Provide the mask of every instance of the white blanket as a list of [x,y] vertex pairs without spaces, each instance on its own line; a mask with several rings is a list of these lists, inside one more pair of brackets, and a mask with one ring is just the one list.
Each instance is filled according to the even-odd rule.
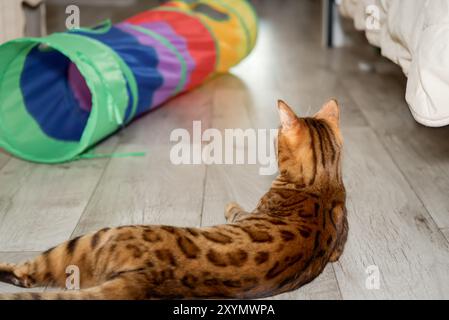
[[400,65],[408,79],[406,93],[406,100],[415,119],[422,124],[433,127],[449,125],[449,0],[340,0],[340,10],[343,15],[353,18],[357,29],[364,30],[370,43],[381,48],[382,54],[394,62]]

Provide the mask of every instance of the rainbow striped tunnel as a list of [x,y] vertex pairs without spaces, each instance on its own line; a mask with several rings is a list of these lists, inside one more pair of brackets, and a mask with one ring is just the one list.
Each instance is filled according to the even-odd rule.
[[201,84],[213,74],[227,71],[247,56],[255,45],[257,34],[257,16],[247,0],[185,0],[168,2],[152,10],[146,11],[113,26],[108,22],[91,29],[78,29],[41,38],[26,38],[14,40],[0,46],[0,146],[15,156],[32,161],[46,163],[58,163],[72,160],[137,117],[159,106],[170,98]]

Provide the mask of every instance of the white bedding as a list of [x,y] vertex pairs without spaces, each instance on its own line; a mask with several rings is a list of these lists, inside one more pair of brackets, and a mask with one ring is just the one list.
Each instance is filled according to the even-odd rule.
[[[415,119],[422,124],[433,127],[449,125],[449,0],[340,0],[340,12],[344,15],[354,19],[355,27],[359,30],[365,30],[368,41],[372,44],[381,48],[382,54],[394,62],[400,65],[408,79],[406,93],[406,100]],[[378,24],[367,14],[368,9],[380,18]]]

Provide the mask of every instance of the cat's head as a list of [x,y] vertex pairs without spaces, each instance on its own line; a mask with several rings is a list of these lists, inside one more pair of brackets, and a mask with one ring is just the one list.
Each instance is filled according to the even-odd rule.
[[341,182],[340,167],[340,157],[343,141],[340,130],[339,123],[339,107],[336,100],[331,100],[322,106],[321,110],[312,117],[299,118],[290,107],[284,101],[278,100],[278,107],[281,124],[278,135],[278,149],[277,153],[278,157],[278,165],[281,178],[286,181],[306,186],[319,185],[320,183]]

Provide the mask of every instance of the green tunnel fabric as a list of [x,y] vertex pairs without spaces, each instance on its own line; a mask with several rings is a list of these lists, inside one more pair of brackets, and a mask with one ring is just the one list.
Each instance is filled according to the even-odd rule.
[[[1,103],[0,115],[1,146],[15,155],[25,159],[44,162],[60,162],[67,161],[116,130],[118,124],[122,123],[128,103],[128,95],[122,69],[127,67],[120,60],[117,54],[101,43],[79,35],[68,33],[58,33],[42,39],[36,38],[18,39],[1,46],[0,83],[0,99]],[[51,50],[57,50],[75,63],[86,81],[92,95],[92,109],[80,142],[68,142],[49,138],[40,128],[34,119],[29,116],[20,91],[20,79],[27,55],[38,44],[43,44]],[[104,108],[98,108],[99,105],[108,107]]]
[[62,33],[56,33],[43,38],[27,38],[14,40],[0,46],[0,147],[18,157],[32,161],[46,163],[58,163],[80,158],[101,157],[106,155],[82,155],[85,151],[123,127],[137,117],[159,106],[168,99],[180,93],[198,86],[216,72],[224,72],[247,56],[254,46],[257,35],[257,17],[247,0],[193,0],[189,1],[172,1],[152,10],[145,11],[117,25],[113,25],[108,21],[92,29],[84,28]]

